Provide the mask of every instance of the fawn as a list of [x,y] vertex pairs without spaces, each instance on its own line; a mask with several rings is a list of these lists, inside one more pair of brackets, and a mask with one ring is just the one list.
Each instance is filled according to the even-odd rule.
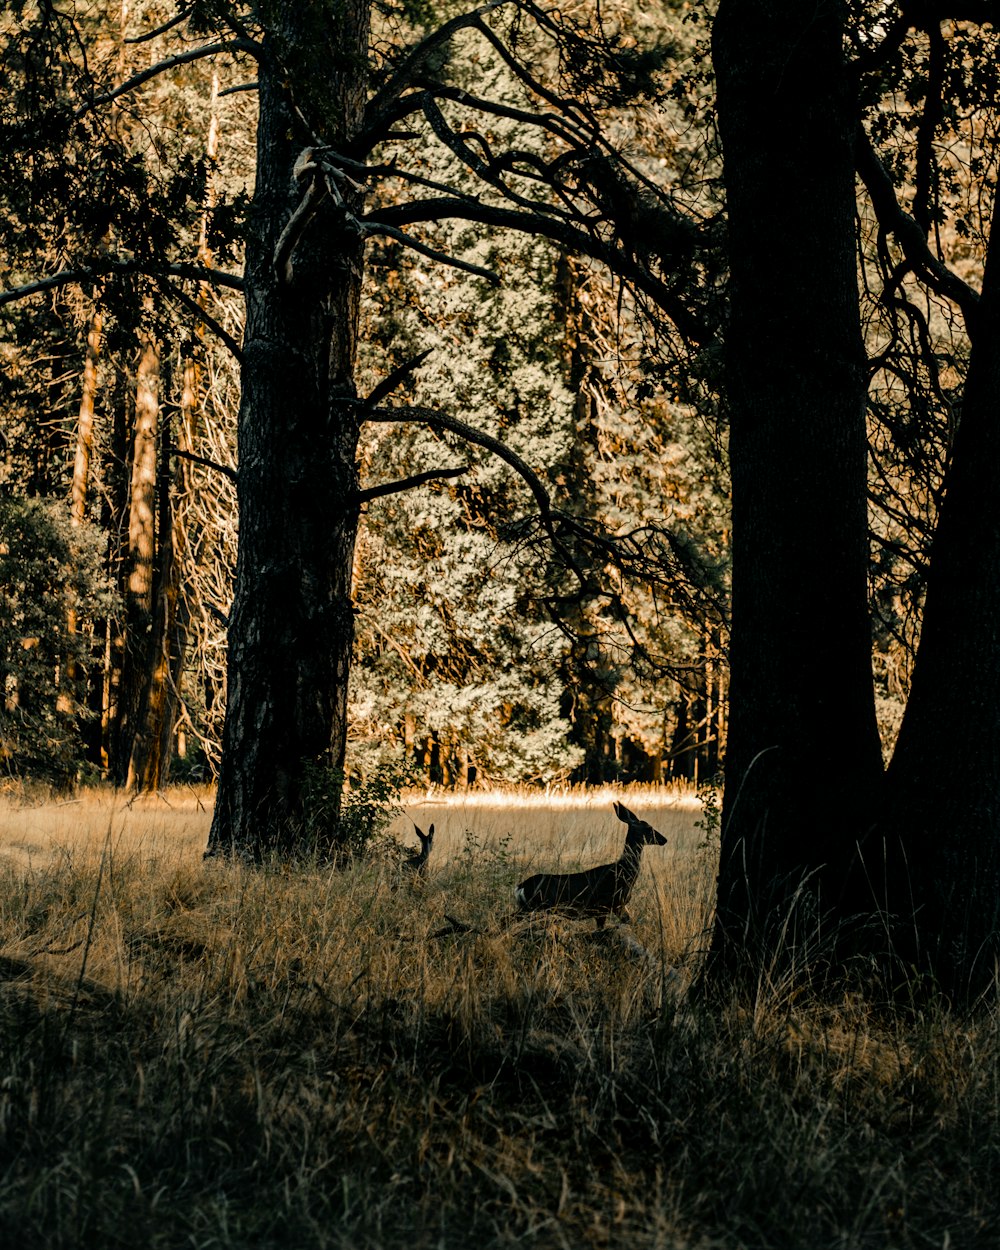
[[426,867],[432,846],[434,834],[434,824],[431,824],[426,834],[419,827],[414,824],[415,831],[421,844],[419,852],[405,859],[402,864],[403,868],[421,877],[426,874]]

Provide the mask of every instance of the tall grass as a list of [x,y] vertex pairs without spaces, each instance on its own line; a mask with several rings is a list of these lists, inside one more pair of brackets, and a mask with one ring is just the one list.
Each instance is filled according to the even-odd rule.
[[820,1005],[778,985],[748,1013],[736,1003],[697,1007],[685,995],[685,973],[703,945],[714,868],[690,807],[625,798],[671,839],[668,848],[647,851],[634,905],[636,938],[653,959],[579,924],[511,915],[511,886],[529,869],[594,862],[620,847],[623,829],[603,805],[461,807],[411,795],[409,814],[438,831],[425,885],[404,881],[389,860],[335,872],[249,869],[200,860],[209,818],[204,798],[180,793],[129,808],[95,796],[72,807],[0,809],[0,1246],[31,1247],[547,1247],[995,1247],[1000,1219],[1000,1030],[995,1009],[964,1021],[939,1008],[902,1013],[854,997]]

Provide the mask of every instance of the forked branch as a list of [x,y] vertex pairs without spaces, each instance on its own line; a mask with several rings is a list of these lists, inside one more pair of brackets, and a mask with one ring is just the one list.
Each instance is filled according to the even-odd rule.
[[955,303],[962,312],[970,338],[974,338],[976,314],[980,295],[941,261],[930,249],[926,233],[912,215],[906,212],[898,202],[895,186],[862,126],[858,128],[856,146],[856,162],[858,173],[867,190],[877,217],[884,230],[893,234],[906,260],[908,268],[924,280],[934,291]]

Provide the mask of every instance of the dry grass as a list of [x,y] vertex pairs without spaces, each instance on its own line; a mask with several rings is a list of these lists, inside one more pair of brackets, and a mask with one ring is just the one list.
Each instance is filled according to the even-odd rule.
[[[778,987],[749,1014],[735,1004],[696,1008],[685,1000],[683,977],[667,976],[701,945],[713,872],[691,807],[633,794],[625,800],[671,838],[667,848],[647,851],[635,906],[637,939],[657,957],[645,961],[612,937],[596,941],[587,925],[511,918],[511,886],[529,868],[597,862],[622,844],[609,802],[457,805],[414,794],[406,809],[423,826],[436,823],[435,851],[424,887],[404,883],[386,862],[339,873],[249,869],[201,862],[209,815],[205,796],[178,792],[128,808],[96,795],[72,806],[0,807],[0,1245],[32,1247],[503,1247],[766,1247],[994,1247],[1000,1211],[995,1191],[1000,1151],[1000,1031],[995,1011],[964,1022],[943,1011],[897,1014],[849,997],[835,1006],[800,1001]],[[449,915],[473,929],[436,938]]]

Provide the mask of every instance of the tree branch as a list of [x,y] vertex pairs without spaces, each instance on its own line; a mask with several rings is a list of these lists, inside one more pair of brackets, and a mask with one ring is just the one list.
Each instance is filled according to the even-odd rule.
[[89,265],[63,270],[55,274],[0,292],[0,307],[29,296],[71,284],[86,282],[107,274],[140,274],[155,278],[171,276],[244,291],[243,278],[220,270],[185,262],[155,266],[132,260],[99,260]]
[[232,86],[220,91],[218,95],[219,100],[225,96],[233,95],[239,93],[256,91],[260,88],[257,81]]
[[364,400],[365,409],[374,409],[381,401],[389,396],[403,381],[407,376],[418,368],[432,353],[434,349],[429,348],[404,362],[385,377],[382,381],[378,383]]
[[485,279],[493,284],[499,284],[500,280],[499,275],[493,271],[460,259],[423,243],[399,229],[385,223],[366,219],[361,223],[363,238],[381,235],[393,238],[409,248],[438,262]]
[[192,452],[172,447],[171,454],[216,471],[223,475],[234,484],[238,484],[238,471],[232,468]]
[[979,294],[952,271],[930,250],[925,232],[914,218],[902,208],[897,199],[895,187],[863,127],[859,127],[856,145],[856,164],[858,173],[867,190],[877,217],[883,228],[893,234],[910,268],[925,280],[931,288],[957,305],[963,314],[969,336],[973,337]]
[[446,430],[490,451],[516,471],[528,487],[538,507],[542,524],[554,549],[558,551],[568,568],[574,573],[582,587],[588,587],[589,581],[573,555],[561,540],[555,528],[555,513],[547,490],[539,477],[521,456],[503,442],[457,418],[437,410],[415,405],[402,406],[390,409],[365,407],[365,401],[354,401],[359,409],[358,418],[360,422],[411,422],[424,424],[435,430]]
[[471,466],[467,465],[448,469],[432,470],[356,491],[351,502],[359,506],[363,505],[377,498],[414,489],[430,481],[456,478],[468,472]]
[[111,102],[170,69],[225,51],[243,51],[256,58],[260,53],[260,47],[249,40],[240,37],[233,39],[222,39],[171,56],[139,72],[111,90],[96,96],[78,108],[74,114],[75,118],[80,118],[95,108]]
[[236,341],[215,318],[204,309],[198,301],[191,298],[188,294],[165,278],[161,278],[158,284],[164,292],[181,304],[213,332],[228,349],[237,362],[242,362],[242,350]]
[[512,0],[490,0],[490,2],[471,12],[460,15],[443,24],[422,40],[406,55],[398,68],[384,85],[371,99],[366,106],[364,127],[358,141],[365,152],[378,141],[377,137],[383,126],[384,115],[389,112],[400,94],[410,83],[411,77],[433,51],[460,30],[478,22],[482,15],[509,4]]
[[191,7],[186,7],[158,27],[138,36],[127,37],[123,41],[125,45],[136,45],[148,42],[181,24],[191,15]]
[[620,248],[564,221],[538,214],[517,211],[456,197],[448,196],[378,208],[381,221],[376,232],[390,233],[384,227],[442,220],[448,218],[467,220],[549,238],[571,251],[592,257],[656,302],[684,337],[695,344],[703,344],[716,337],[717,325],[705,321],[683,303],[663,282]]

